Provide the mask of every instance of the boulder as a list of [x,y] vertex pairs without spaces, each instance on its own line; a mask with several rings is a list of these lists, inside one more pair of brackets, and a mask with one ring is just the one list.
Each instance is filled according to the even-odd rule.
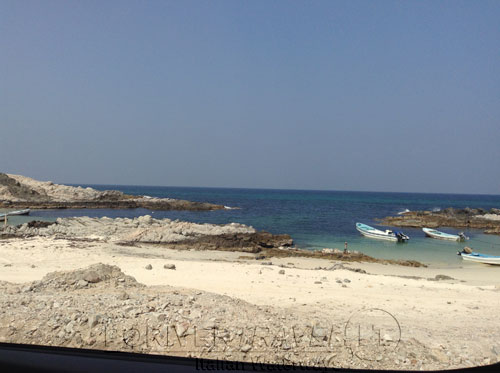
[[101,279],[99,275],[96,271],[91,270],[89,271],[84,273],[83,277],[81,278],[85,281],[89,283],[97,283],[102,280]]

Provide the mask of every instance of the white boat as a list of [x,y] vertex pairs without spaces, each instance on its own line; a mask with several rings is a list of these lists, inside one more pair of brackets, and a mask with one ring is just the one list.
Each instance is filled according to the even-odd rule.
[[428,228],[422,228],[422,229],[428,237],[434,238],[437,239],[453,241],[465,241],[469,239],[463,232],[459,233],[458,235],[454,235],[438,231],[434,229]]
[[356,228],[363,236],[371,238],[391,241],[398,242],[405,242],[409,240],[408,236],[401,232],[389,230],[382,231],[362,223],[356,223]]
[[462,252],[457,253],[465,260],[479,263],[495,265],[500,265],[500,256],[496,256],[483,254],[474,252],[470,253]]
[[0,215],[0,219],[4,218],[6,216],[23,215],[29,215],[30,211],[30,209],[23,209],[25,210],[21,210],[9,212],[1,214]]

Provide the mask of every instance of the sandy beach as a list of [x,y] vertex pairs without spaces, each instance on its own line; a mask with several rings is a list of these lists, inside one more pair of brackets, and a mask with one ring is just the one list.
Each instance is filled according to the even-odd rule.
[[[200,291],[241,300],[256,305],[301,315],[300,319],[305,325],[312,316],[336,325],[346,325],[352,315],[372,309],[381,309],[395,317],[401,327],[401,340],[419,344],[427,354],[424,360],[412,359],[409,350],[400,350],[399,358],[380,362],[386,368],[429,369],[439,367],[460,367],[496,362],[500,352],[500,326],[497,321],[497,314],[500,303],[500,274],[497,267],[479,265],[462,268],[412,268],[374,263],[340,263],[311,258],[274,258],[263,262],[251,258],[248,253],[219,251],[175,250],[155,245],[128,246],[111,242],[87,242],[46,237],[4,239],[0,241],[0,280],[18,284],[40,281],[47,273],[80,269],[98,263],[113,265],[146,286],[156,288],[173,287],[179,291]],[[344,364],[353,367],[378,367],[379,362],[350,359]],[[175,265],[175,270],[165,269],[164,265]],[[318,269],[336,265],[337,269]]]

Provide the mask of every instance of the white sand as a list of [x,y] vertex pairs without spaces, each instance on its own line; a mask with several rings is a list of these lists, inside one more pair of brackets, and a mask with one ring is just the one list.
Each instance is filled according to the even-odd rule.
[[[422,288],[431,290],[435,293],[445,292],[450,296],[455,292],[467,294],[480,294],[477,284],[497,298],[500,292],[492,291],[500,287],[500,267],[466,263],[465,267],[437,268],[418,268],[370,263],[343,263],[347,266],[366,270],[370,274],[362,274],[344,270],[313,270],[318,266],[329,266],[335,262],[308,258],[274,258],[272,266],[261,265],[259,261],[238,259],[248,253],[209,251],[185,251],[171,250],[160,247],[129,247],[97,242],[72,242],[67,239],[38,238],[0,240],[0,280],[20,283],[38,280],[51,271],[76,269],[100,262],[119,266],[124,272],[133,276],[139,281],[147,285],[170,285],[200,289],[242,298],[253,303],[289,305],[296,303],[314,303],[319,300],[324,300],[333,295],[349,296],[356,293],[349,302],[357,304],[365,304],[367,299],[383,298],[388,294],[395,297],[405,287],[403,298],[412,290],[411,296],[422,296]],[[349,291],[336,285],[335,278],[350,278]],[[443,274],[457,279],[449,281],[428,281],[427,278],[433,278],[438,274]],[[162,268],[165,263],[175,264],[178,270],[170,271]],[[417,276],[425,279],[402,278],[398,276]],[[152,264],[153,270],[143,268],[148,264]],[[279,268],[280,264],[296,268]],[[285,275],[278,274],[280,269],[285,269]],[[293,297],[297,298],[296,302],[289,300]],[[322,280],[322,285],[313,283]]]
[[[493,354],[489,350],[493,344],[500,340],[500,323],[497,318],[500,305],[500,268],[480,265],[463,268],[414,268],[366,263],[352,263],[347,265],[354,268],[362,268],[373,274],[363,274],[345,270],[313,270],[319,265],[330,266],[332,262],[317,259],[299,258],[272,259],[274,264],[292,265],[296,268],[283,268],[276,265],[268,266],[254,260],[237,259],[243,253],[204,251],[179,251],[158,247],[125,247],[110,243],[76,242],[41,237],[25,239],[0,240],[0,280],[20,283],[40,279],[48,272],[81,268],[99,262],[118,266],[127,274],[135,277],[138,281],[147,285],[170,285],[178,287],[191,288],[237,297],[255,304],[299,308],[307,312],[320,313],[344,323],[353,312],[369,308],[381,308],[393,314],[399,320],[404,338],[416,338],[432,346],[446,345],[460,348],[460,341],[467,340],[469,349],[476,343],[476,353],[481,354],[486,345],[490,346],[484,356]],[[397,277],[406,276],[433,277],[438,274],[444,274],[458,279],[450,281],[432,281]],[[177,270],[163,269],[163,264],[176,264]],[[335,279],[350,280],[344,288]],[[153,270],[144,269],[147,264],[152,264]],[[283,269],[286,274],[278,274]]]

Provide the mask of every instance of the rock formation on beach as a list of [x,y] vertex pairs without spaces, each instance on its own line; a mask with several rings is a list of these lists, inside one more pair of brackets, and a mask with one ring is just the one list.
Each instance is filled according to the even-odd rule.
[[421,228],[426,227],[432,228],[445,227],[484,229],[485,233],[500,234],[500,209],[493,208],[488,211],[480,208],[476,209],[468,208],[460,209],[448,208],[440,211],[412,211],[396,216],[388,217],[380,219],[381,223],[392,226]]
[[152,210],[210,210],[223,209],[225,206],[208,203],[187,201],[167,198],[155,198],[144,196],[138,196],[128,195],[115,190],[100,191],[90,188],[77,187],[55,184],[49,181],[38,181],[25,176],[0,173],[0,207],[9,208],[59,209],[64,208],[114,208],[118,209],[139,208],[144,208]]
[[204,250],[212,249],[223,250],[234,250],[246,252],[257,252],[263,248],[276,248],[290,246],[294,243],[289,235],[275,235],[265,232],[258,232],[252,227],[236,223],[222,225],[212,224],[202,224],[166,219],[155,219],[148,215],[133,219],[125,218],[112,219],[107,217],[99,218],[82,217],[68,218],[58,218],[55,223],[45,222],[31,222],[16,226],[8,226],[0,227],[0,236],[7,237],[29,237],[40,236],[74,240],[89,241],[112,242],[129,245],[140,244],[162,244],[181,249],[184,248]]

